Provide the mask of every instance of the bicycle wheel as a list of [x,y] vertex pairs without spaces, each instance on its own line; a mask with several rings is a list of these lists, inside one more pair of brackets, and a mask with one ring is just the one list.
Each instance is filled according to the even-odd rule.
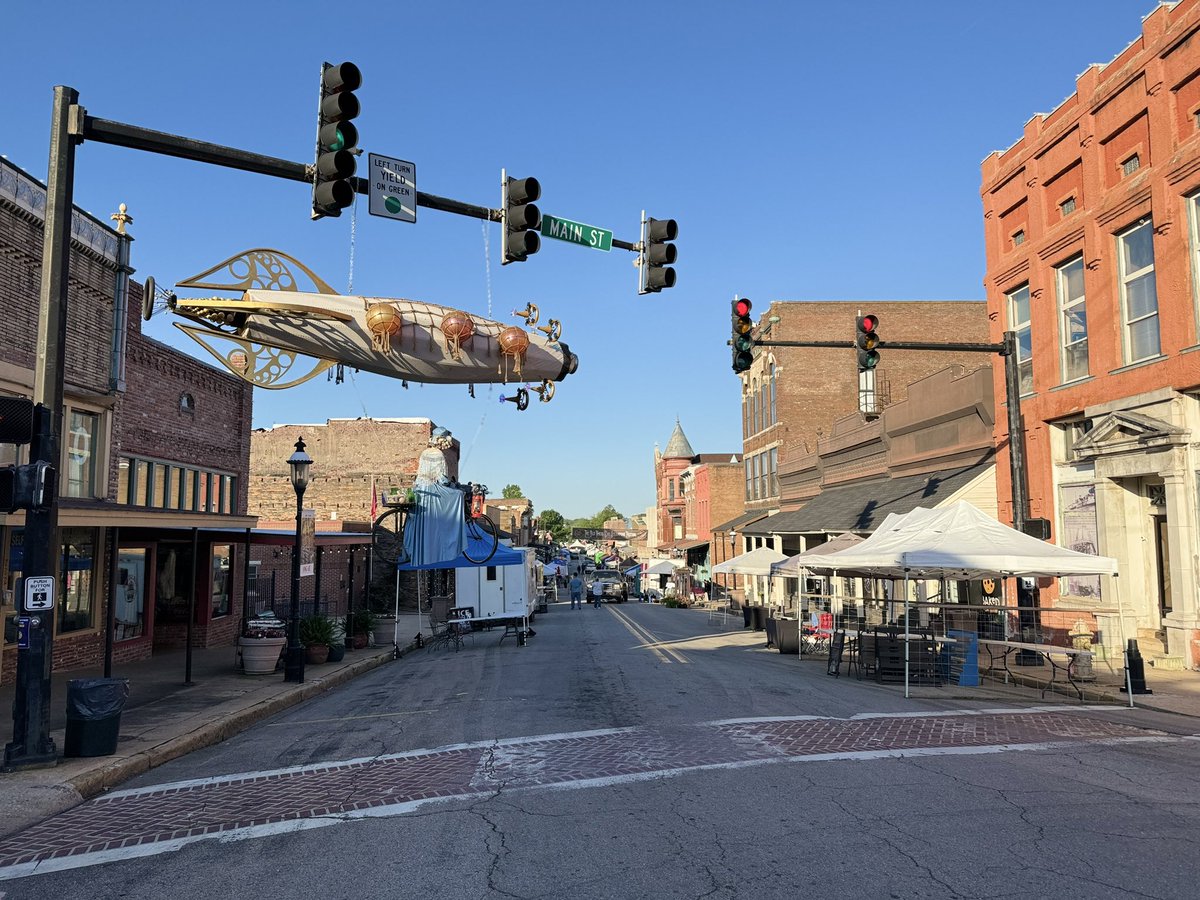
[[473,563],[480,564],[486,563],[495,553],[498,543],[498,534],[495,524],[485,513],[477,517],[469,518],[466,525],[467,541],[463,556]]
[[406,519],[405,510],[393,509],[384,513],[376,519],[372,531],[372,546],[375,557],[386,564],[399,564],[407,562],[408,558],[404,548],[404,527]]

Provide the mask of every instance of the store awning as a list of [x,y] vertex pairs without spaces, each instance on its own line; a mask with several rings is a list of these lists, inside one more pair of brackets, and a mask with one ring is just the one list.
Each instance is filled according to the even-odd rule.
[[728,533],[732,531],[742,531],[747,524],[754,522],[767,516],[768,512],[765,510],[748,512],[734,519],[712,528],[712,532]]
[[779,513],[741,529],[748,534],[790,534],[856,532],[871,532],[890,514],[902,515],[920,506],[933,507],[945,501],[974,480],[987,474],[995,464],[990,461],[969,467],[899,478],[887,478],[826,489],[799,510]]

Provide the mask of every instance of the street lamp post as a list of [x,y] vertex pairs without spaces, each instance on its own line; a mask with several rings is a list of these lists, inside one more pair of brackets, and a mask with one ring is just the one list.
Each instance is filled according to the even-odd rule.
[[303,496],[309,480],[309,471],[312,461],[305,451],[305,442],[300,437],[295,444],[295,451],[288,460],[291,482],[296,495],[295,537],[292,562],[292,581],[288,645],[285,658],[285,682],[304,682],[305,651],[300,642],[299,627],[302,539]]

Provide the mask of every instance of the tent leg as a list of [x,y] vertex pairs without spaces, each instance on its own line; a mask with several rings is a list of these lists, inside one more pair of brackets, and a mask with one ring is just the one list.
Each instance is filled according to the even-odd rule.
[[903,605],[905,620],[905,637],[904,646],[905,674],[904,678],[905,690],[904,696],[907,700],[910,696],[910,622],[909,591],[909,574],[906,567],[904,579],[904,590]]

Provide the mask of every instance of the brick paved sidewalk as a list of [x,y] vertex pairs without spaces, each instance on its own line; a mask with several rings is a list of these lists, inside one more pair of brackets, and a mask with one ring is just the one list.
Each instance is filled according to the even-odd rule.
[[863,758],[919,752],[953,752],[981,748],[1033,748],[1083,742],[1167,739],[1164,734],[1074,713],[1055,710],[917,715],[881,715],[842,720],[812,717],[714,722],[663,732],[634,728],[504,740],[121,791],[80,805],[0,843],[0,878],[21,877],[48,860],[52,870],[104,861],[105,854],[146,855],[205,838],[262,836],[292,826],[307,827],[371,815],[398,815],[431,801],[479,796],[506,790],[555,785],[587,786],[713,768],[819,758]]

